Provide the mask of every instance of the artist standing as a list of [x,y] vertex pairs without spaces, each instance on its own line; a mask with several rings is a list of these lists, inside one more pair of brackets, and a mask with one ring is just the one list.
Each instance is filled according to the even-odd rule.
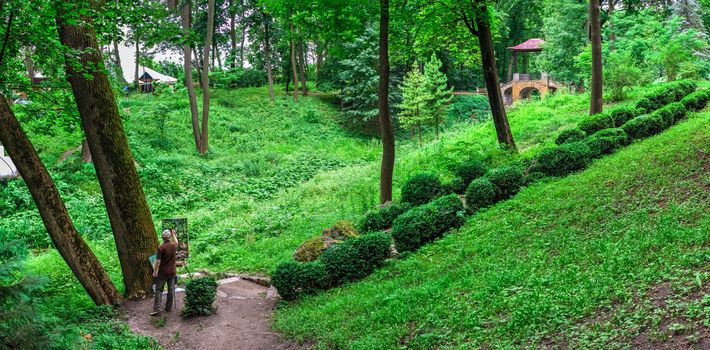
[[153,275],[156,279],[155,297],[153,311],[150,315],[152,316],[159,315],[162,296],[162,292],[167,281],[168,289],[165,311],[169,312],[172,310],[176,280],[176,249],[178,245],[177,237],[173,230],[167,230],[162,231],[163,244],[159,246],[156,256],[156,262]]

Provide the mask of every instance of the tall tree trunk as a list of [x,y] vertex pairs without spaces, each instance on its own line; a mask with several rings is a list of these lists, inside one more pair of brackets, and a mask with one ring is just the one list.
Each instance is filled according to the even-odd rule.
[[[197,151],[200,151],[200,143],[201,137],[200,133],[198,109],[192,73],[192,67],[191,48],[188,42],[185,42],[183,46],[183,63],[185,78],[185,85],[188,93],[191,115],[193,134]],[[189,36],[191,25],[191,0],[184,2],[181,8],[181,19],[183,38],[185,41]]]
[[603,80],[602,63],[601,30],[600,15],[600,5],[599,0],[591,0],[589,5],[591,33],[592,53],[591,97],[590,106],[590,115],[601,113],[603,106],[602,84]]
[[140,47],[139,45],[140,41],[138,36],[136,36],[135,49],[135,64],[134,81],[135,87],[137,91],[140,89],[139,74],[140,51]]
[[84,163],[92,163],[92,157],[87,140],[84,138],[82,142],[81,149],[81,156]]
[[[477,31],[479,41],[484,77],[488,94],[489,101],[499,143],[508,147],[514,151],[516,148],[507,118],[502,96],[496,65],[490,25],[486,16],[482,15],[477,15],[475,19]],[[482,6],[480,10],[484,14],[488,12],[487,6]]]
[[299,41],[299,60],[301,80],[301,85],[303,97],[307,95],[307,86],[306,81],[307,83],[306,70],[306,58],[305,60],[306,52],[303,37]]
[[294,83],[293,92],[294,99],[297,103],[298,99],[298,71],[296,65],[294,35],[295,37],[294,27],[292,22],[289,23],[290,31],[290,53],[291,63],[293,75],[293,85]]
[[120,55],[117,39],[112,41],[113,46],[114,62],[116,67],[115,70],[116,77],[117,81],[124,85],[127,83],[123,75],[122,65]]
[[215,69],[215,63],[216,49],[216,45],[212,45],[211,48],[211,63],[209,69],[209,71],[211,71]]
[[28,48],[25,52],[24,64],[25,64],[26,71],[30,84],[30,86],[34,86],[34,79],[35,73],[34,64],[32,58],[32,48]]
[[39,211],[41,217],[53,244],[95,304],[118,305],[121,300],[120,294],[97,258],[76,230],[57,189],[52,179],[14,115],[6,98],[0,95],[0,126],[0,141],[7,149],[10,156],[26,184]]
[[203,62],[202,55],[198,53],[196,49],[192,47],[192,53],[195,58],[195,62],[193,63],[193,67],[195,68],[198,78],[198,80],[200,88],[205,88],[203,87],[202,70],[202,66]]
[[270,19],[262,11],[264,31],[264,56],[266,68],[267,69],[268,87],[271,102],[275,100],[273,83],[273,74],[271,62],[270,41]]
[[202,75],[203,82],[202,84],[203,88],[202,119],[202,123],[200,149],[200,154],[205,155],[208,150],[208,131],[209,109],[209,83],[208,74],[209,68],[208,66],[210,49],[213,40],[215,5],[215,0],[208,0],[208,13],[207,30],[204,51]]
[[230,31],[229,31],[231,46],[230,51],[230,55],[231,59],[229,63],[231,69],[236,68],[236,55],[237,51],[236,46],[236,12],[234,8],[234,0],[230,0],[229,4],[230,12]]
[[242,23],[241,39],[240,48],[240,53],[239,60],[241,69],[242,68],[244,68],[244,62],[245,64],[244,57],[245,47],[246,33],[247,27],[246,23]]
[[388,99],[389,95],[389,80],[390,70],[388,50],[389,6],[389,0],[380,0],[379,60],[378,107],[380,130],[383,148],[383,153],[381,165],[380,184],[380,203],[383,204],[392,200],[392,185],[395,156],[395,145],[394,134],[390,115]]
[[[130,299],[142,298],[152,293],[152,269],[147,258],[156,251],[158,244],[150,210],[147,203],[128,143],[109,80],[102,70],[95,67],[103,67],[103,61],[98,49],[97,39],[89,18],[81,18],[87,23],[65,22],[61,11],[56,18],[61,43],[70,49],[65,55],[67,76],[75,98],[81,119],[92,154],[97,175],[102,191],[115,240],[123,275],[126,297]],[[73,10],[81,5],[73,5]],[[76,70],[77,64],[82,68]],[[67,8],[61,6],[60,11]],[[92,75],[87,79],[86,74]]]
[[315,75],[315,85],[318,86],[318,83],[324,57],[325,48],[325,44],[322,40],[318,39],[316,43],[315,52],[316,56],[315,69],[316,70]]
[[615,8],[615,0],[609,0],[608,16],[610,35],[609,34],[610,44],[610,51],[614,51],[615,49],[615,45],[616,37],[615,33],[613,16]]

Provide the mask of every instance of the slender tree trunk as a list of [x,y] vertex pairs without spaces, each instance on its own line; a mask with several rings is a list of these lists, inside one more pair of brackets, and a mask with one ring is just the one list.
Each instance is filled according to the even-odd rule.
[[599,0],[591,0],[589,6],[591,31],[592,53],[592,64],[591,87],[590,115],[601,113],[603,106],[602,83],[603,79],[602,72],[602,58],[600,12],[600,7]]
[[140,41],[138,36],[136,36],[135,49],[135,62],[134,83],[137,91],[139,91],[140,87],[139,77],[139,73],[140,51]]
[[208,0],[208,17],[203,62],[202,77],[203,81],[202,86],[203,86],[202,123],[200,150],[200,154],[205,155],[208,150],[208,133],[209,107],[209,90],[208,67],[210,48],[213,42],[214,22],[215,4],[215,0]]
[[325,50],[324,48],[325,44],[322,40],[319,39],[316,43],[316,59],[315,66],[316,70],[315,81],[315,85],[318,86],[318,84],[321,68],[322,68],[323,58]]
[[[516,151],[516,148],[507,118],[499,82],[494,54],[491,30],[487,18],[479,15],[476,19],[477,34],[479,41],[484,77],[488,94],[489,101],[499,143],[505,145],[511,149]],[[487,8],[482,5],[481,11],[487,14]]]
[[306,65],[305,54],[306,56],[304,41],[302,37],[299,41],[299,63],[300,67],[301,83],[302,92],[303,96],[307,96],[307,86],[306,81],[307,83],[306,70]]
[[247,25],[244,23],[242,23],[241,39],[240,48],[240,54],[239,59],[241,68],[244,68],[244,59],[245,45],[246,35]]
[[292,22],[289,23],[290,31],[290,49],[291,63],[293,75],[293,85],[294,83],[293,92],[294,99],[297,103],[298,99],[298,73],[296,65],[294,36],[295,34],[294,27]]
[[[183,63],[185,78],[185,85],[188,93],[191,115],[192,126],[196,149],[199,151],[201,138],[199,126],[199,121],[198,108],[196,98],[196,94],[193,81],[192,70],[191,48],[187,41],[183,46]],[[182,5],[181,12],[181,18],[183,39],[187,40],[190,32],[191,24],[191,0],[189,0]]]
[[198,53],[196,49],[192,47],[192,53],[195,58],[195,62],[193,63],[193,67],[195,68],[198,78],[198,80],[200,88],[205,88],[203,87],[202,70],[202,66],[203,62],[202,55]]
[[615,0],[609,0],[608,18],[609,24],[610,33],[609,37],[610,41],[610,51],[614,51],[615,49],[615,45],[616,37],[615,33],[613,16],[615,8]]
[[262,11],[264,31],[265,42],[264,43],[264,55],[265,63],[267,71],[268,85],[270,100],[273,101],[275,100],[273,83],[273,74],[271,62],[270,41],[270,19]]
[[35,150],[14,115],[5,97],[0,96],[0,126],[0,141],[7,149],[10,156],[28,187],[34,201],[53,244],[96,305],[118,305],[121,301],[120,295],[104,268],[75,228],[66,208],[54,183]]
[[380,130],[383,148],[383,153],[381,165],[380,184],[380,203],[383,204],[392,200],[392,184],[395,159],[395,144],[394,135],[389,108],[389,80],[390,70],[388,50],[389,8],[389,0],[380,0],[379,60],[378,107]]
[[92,157],[87,140],[85,137],[82,142],[81,149],[81,156],[84,163],[92,163]]
[[[220,50],[216,47],[218,46],[214,45],[215,49],[215,57],[216,55],[217,63],[218,67],[222,68],[223,67],[221,59]],[[214,83],[213,84],[214,86]]]
[[234,0],[230,0],[229,4],[230,12],[230,31],[229,31],[231,46],[230,53],[231,59],[229,64],[231,69],[236,68],[236,55],[237,51],[236,46],[236,12],[234,9]]
[[[142,298],[152,293],[152,268],[147,258],[156,251],[158,244],[150,210],[147,203],[128,143],[109,80],[101,69],[89,68],[103,66],[103,61],[98,49],[97,39],[89,18],[83,18],[86,24],[79,23],[75,24],[65,23],[62,17],[65,14],[59,13],[57,19],[60,42],[71,50],[65,55],[67,76],[76,101],[83,128],[91,150],[98,179],[101,187],[114,236],[123,274],[126,297],[130,299]],[[82,68],[76,71],[77,64]]]
[[209,71],[211,71],[215,69],[215,63],[216,49],[216,45],[212,45],[211,48],[211,63],[209,67]]
[[115,40],[112,41],[113,47],[114,61],[116,68],[115,70],[116,76],[117,81],[125,85],[127,83],[123,75],[122,65],[120,55],[118,44],[119,43]]
[[32,48],[28,48],[25,52],[24,64],[25,64],[26,71],[30,84],[30,86],[34,86],[34,79],[35,73],[34,64],[32,58]]

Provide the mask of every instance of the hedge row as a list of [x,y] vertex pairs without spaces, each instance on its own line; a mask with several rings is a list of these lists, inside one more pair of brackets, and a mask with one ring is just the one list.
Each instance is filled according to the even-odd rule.
[[701,90],[690,94],[684,97],[680,102],[687,110],[698,111],[703,109],[710,101],[710,90]]
[[390,228],[395,218],[410,209],[409,204],[388,203],[375,210],[368,211],[365,215],[360,225],[361,232],[365,233],[382,231]]
[[384,233],[373,233],[348,240],[340,244],[335,245],[326,250],[317,261],[304,263],[293,261],[286,261],[279,264],[272,274],[271,282],[284,300],[295,300],[301,293],[310,294],[365,277],[381,265],[389,255],[392,240],[390,236]]
[[434,200],[430,203],[416,207],[399,216],[393,223],[391,234],[398,252],[403,252],[414,251],[423,245],[432,241],[442,236],[447,231],[452,228],[457,228],[463,225],[464,221],[465,208],[461,200],[456,194],[451,194]]

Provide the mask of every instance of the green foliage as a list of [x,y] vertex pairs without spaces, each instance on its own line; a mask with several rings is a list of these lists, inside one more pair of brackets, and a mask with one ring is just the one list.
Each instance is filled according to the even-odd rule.
[[663,121],[666,128],[671,126],[681,119],[685,116],[686,110],[683,104],[679,102],[675,102],[667,105],[655,111],[653,115],[660,117]]
[[468,159],[457,165],[454,172],[457,176],[463,180],[464,187],[468,186],[473,180],[482,176],[486,173],[487,167],[485,163],[477,159]]
[[629,138],[633,140],[640,139],[652,136],[660,132],[664,129],[665,123],[661,117],[656,115],[645,115],[634,118],[623,125],[622,128],[625,131]]
[[512,196],[517,193],[520,188],[524,185],[524,177],[523,170],[519,167],[514,165],[512,166],[505,166],[496,168],[489,171],[486,175],[488,179],[496,188],[500,199],[504,199]]
[[681,102],[687,110],[692,111],[698,111],[704,109],[710,99],[710,90],[701,90],[690,94],[684,97]]
[[491,117],[489,103],[486,97],[482,95],[474,94],[476,95],[459,95],[454,97],[449,109],[449,118],[455,121],[465,121],[471,123],[478,123],[487,120]]
[[441,195],[442,195],[443,187],[438,175],[431,173],[423,173],[415,175],[405,182],[401,192],[402,202],[415,206],[421,205],[429,202]]
[[568,174],[585,168],[589,161],[589,157],[591,151],[587,145],[581,142],[565,143],[558,147],[549,148],[542,150],[536,158],[536,169],[549,176],[564,176]]
[[201,278],[192,279],[187,282],[185,288],[185,305],[181,313],[182,316],[187,318],[199,316],[207,316],[212,314],[215,310],[213,306],[216,297],[217,287],[218,285],[216,281],[213,277],[199,277]]
[[454,177],[450,182],[444,183],[443,187],[444,187],[443,191],[445,191],[442,193],[449,193],[464,194],[467,186],[465,182],[462,178],[458,177]]
[[393,221],[400,215],[409,209],[409,205],[389,202],[384,205],[379,209],[368,211],[364,216],[360,226],[363,233],[382,231],[391,227]]
[[217,87],[241,88],[244,87],[257,87],[265,85],[267,82],[267,75],[265,71],[261,69],[249,68],[241,68],[237,67],[229,70],[214,70],[210,72],[210,83]]
[[[629,90],[643,79],[643,74],[641,68],[637,66],[630,53],[631,52],[614,50],[610,52],[606,57],[604,69],[604,77],[603,82],[607,92],[611,101],[620,101],[626,98]],[[624,123],[616,125],[619,126]]]
[[619,128],[603,129],[582,141],[590,148],[590,158],[598,158],[604,155],[612,153],[617,149],[628,144],[629,141],[627,136],[623,129]]
[[560,133],[556,139],[555,138],[555,143],[558,145],[571,142],[576,142],[580,141],[585,138],[587,133],[578,128],[568,129]]
[[464,206],[457,194],[452,194],[440,198],[430,203],[416,207],[404,213],[394,220],[391,233],[394,240],[396,249],[400,252],[415,251],[420,247],[442,236],[450,229],[462,226],[464,222]]
[[416,65],[413,65],[405,77],[401,89],[403,98],[402,103],[397,107],[401,109],[398,118],[401,126],[406,129],[416,132],[419,136],[420,146],[422,141],[421,140],[422,128],[426,125],[432,123],[431,115],[427,111],[431,98],[430,92],[428,90],[429,86],[425,76],[421,73]]
[[607,112],[614,120],[614,126],[619,127],[628,121],[634,118],[640,114],[637,109],[633,107],[629,106],[623,107],[617,107],[612,109]]
[[484,177],[472,181],[466,190],[465,196],[466,200],[466,204],[470,211],[474,211],[486,207],[495,203],[499,197],[497,188],[491,181]]
[[382,265],[385,259],[389,256],[391,243],[391,238],[388,234],[382,233],[372,233],[357,238],[351,239],[343,243],[331,247],[324,252],[320,259],[325,266],[325,270],[331,283],[336,285],[353,281],[363,278],[370,274],[376,268]]
[[313,294],[326,288],[328,284],[328,277],[325,269],[325,265],[320,261],[304,263],[300,263],[293,261],[285,261],[277,265],[271,276],[271,282],[284,300],[294,300],[298,297],[300,293]]
[[581,80],[581,73],[576,58],[588,44],[588,35],[583,26],[577,24],[585,22],[588,16],[588,7],[585,2],[558,0],[545,1],[545,11],[548,15],[544,16],[542,30],[545,41],[545,48],[540,54],[539,60],[542,70],[549,73],[559,81],[568,82],[577,82]]
[[443,119],[447,112],[450,103],[453,97],[452,93],[454,88],[447,88],[447,78],[445,74],[441,72],[442,63],[433,52],[430,59],[425,63],[423,75],[428,96],[426,104],[426,112],[431,122],[436,128],[438,137],[439,128],[443,121]]
[[607,113],[600,113],[585,118],[578,124],[578,128],[590,135],[600,130],[608,128],[612,128],[615,126],[615,122],[612,116]]

